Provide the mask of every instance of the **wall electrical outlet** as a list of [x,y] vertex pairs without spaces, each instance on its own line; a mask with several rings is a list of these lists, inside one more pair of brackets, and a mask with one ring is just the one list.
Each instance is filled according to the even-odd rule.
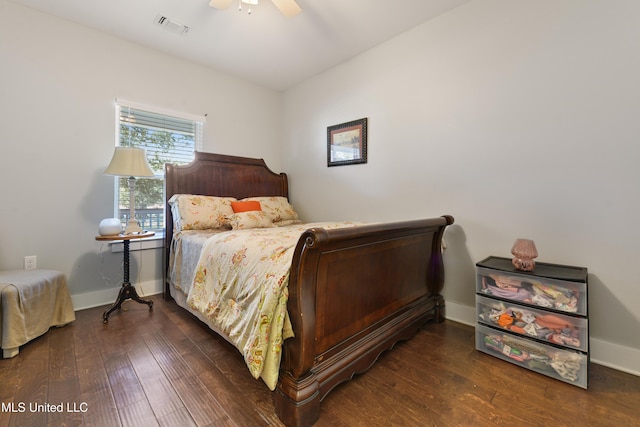
[[37,256],[25,256],[24,259],[24,269],[27,270],[36,269],[37,267]]

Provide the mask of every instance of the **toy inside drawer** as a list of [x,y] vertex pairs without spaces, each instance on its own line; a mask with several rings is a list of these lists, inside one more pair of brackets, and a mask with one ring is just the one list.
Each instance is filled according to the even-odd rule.
[[478,324],[476,328],[476,349],[511,363],[582,388],[588,388],[588,358],[586,354],[568,349],[561,349],[516,336],[508,333]]
[[588,323],[587,319],[529,307],[519,304],[497,300],[480,295],[476,295],[477,321],[487,325],[507,330],[520,335],[531,337],[551,343],[568,347],[583,351],[588,351]]
[[477,267],[476,292],[511,301],[529,304],[554,310],[583,315],[587,315],[587,303],[586,282],[574,282],[516,273]]

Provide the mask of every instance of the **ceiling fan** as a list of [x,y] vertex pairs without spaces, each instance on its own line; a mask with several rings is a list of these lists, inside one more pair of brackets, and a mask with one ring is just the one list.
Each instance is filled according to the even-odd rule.
[[[271,0],[274,4],[280,11],[284,15],[290,18],[295,16],[301,12],[301,9],[295,0]],[[235,0],[211,0],[209,4],[212,7],[219,9],[225,9]],[[257,5],[259,0],[240,0],[240,10],[242,3],[250,5]]]

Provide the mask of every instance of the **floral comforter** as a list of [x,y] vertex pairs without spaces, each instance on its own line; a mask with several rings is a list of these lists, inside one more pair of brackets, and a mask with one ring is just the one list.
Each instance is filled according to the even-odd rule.
[[254,378],[261,378],[271,390],[276,389],[283,341],[293,335],[287,311],[289,273],[294,250],[300,235],[309,228],[318,227],[329,229],[349,227],[360,224],[351,222],[333,222],[291,225],[283,227],[235,230],[213,235],[204,244],[196,269],[194,281],[187,298],[187,305],[203,314],[243,354],[245,362]]

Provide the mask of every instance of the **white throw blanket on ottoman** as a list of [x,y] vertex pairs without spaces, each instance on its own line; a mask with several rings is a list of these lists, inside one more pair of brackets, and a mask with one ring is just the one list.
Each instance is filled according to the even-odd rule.
[[14,357],[18,354],[20,346],[45,333],[53,326],[62,326],[75,320],[75,315],[65,276],[60,271],[36,269],[37,270],[22,270],[0,271],[0,342],[4,358]]

